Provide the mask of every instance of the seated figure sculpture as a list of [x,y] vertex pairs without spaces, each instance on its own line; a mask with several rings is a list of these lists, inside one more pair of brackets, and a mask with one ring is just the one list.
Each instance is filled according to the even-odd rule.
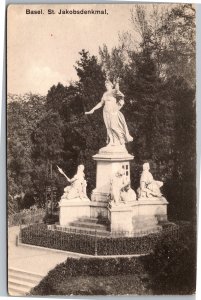
[[136,195],[133,189],[131,189],[130,184],[130,182],[128,182],[125,176],[125,172],[123,170],[119,170],[119,171],[115,173],[111,181],[109,198],[110,204],[111,205],[115,204],[116,205],[129,203],[127,202],[131,201],[135,201],[136,199]]
[[72,179],[68,178],[64,172],[58,167],[59,172],[65,176],[67,180],[70,184],[71,185],[64,188],[64,193],[61,199],[71,200],[72,199],[78,198],[82,199],[83,198],[87,198],[86,190],[87,184],[86,180],[85,179],[84,169],[84,165],[79,165],[77,169],[77,172]]
[[152,175],[149,170],[150,170],[150,166],[149,163],[144,163],[143,166],[143,171],[141,175],[140,182],[140,186],[138,190],[139,199],[140,198],[144,198],[157,197],[161,197],[162,195],[160,189],[163,185],[163,182],[154,180]]

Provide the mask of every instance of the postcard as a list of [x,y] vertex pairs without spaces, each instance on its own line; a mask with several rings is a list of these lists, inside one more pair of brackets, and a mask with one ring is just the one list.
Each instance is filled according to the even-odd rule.
[[197,229],[196,210],[196,79],[195,66],[196,50],[195,6],[191,4],[161,4],[157,3],[143,4],[12,4],[7,7],[7,209],[8,231],[8,294],[13,296],[84,295],[194,295],[196,288],[196,233]]

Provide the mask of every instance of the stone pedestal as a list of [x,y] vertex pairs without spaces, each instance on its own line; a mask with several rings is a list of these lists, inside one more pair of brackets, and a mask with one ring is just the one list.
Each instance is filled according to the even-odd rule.
[[139,198],[137,202],[138,202],[138,209],[137,207],[138,215],[141,216],[154,216],[156,217],[158,221],[163,220],[167,220],[167,207],[168,203],[166,199],[163,197],[158,198],[156,197],[152,197],[150,198]]
[[109,218],[111,225],[111,232],[121,231],[129,234],[150,231],[154,231],[161,230],[161,225],[160,227],[159,222],[167,220],[167,205],[168,203],[166,199],[162,197],[160,198],[156,198],[142,198],[137,201],[134,201],[128,204],[114,205],[109,209]]
[[96,187],[93,191],[91,197],[92,202],[91,205],[91,216],[96,217],[99,215],[106,217],[108,216],[108,203],[109,199],[108,198],[110,191],[110,186],[111,180],[116,172],[121,169],[125,171],[126,180],[130,181],[130,160],[133,160],[134,157],[127,152],[125,146],[107,146],[107,147],[100,149],[98,154],[94,155],[93,158],[97,163],[96,168]]
[[133,219],[133,207],[131,206],[124,205],[120,205],[118,206],[114,206],[109,209],[109,218],[111,226],[110,228],[111,232],[123,232],[124,234],[127,233],[128,235],[133,232],[132,217]]
[[81,198],[83,199],[77,198],[71,200],[63,199],[61,200],[59,204],[60,208],[60,219],[59,221],[61,226],[66,226],[70,225],[70,223],[82,217],[90,217],[90,205],[91,201],[87,198]]

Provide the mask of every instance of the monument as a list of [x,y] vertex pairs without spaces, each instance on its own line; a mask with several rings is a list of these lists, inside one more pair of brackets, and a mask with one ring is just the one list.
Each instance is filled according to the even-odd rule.
[[167,220],[167,201],[161,194],[160,189],[162,182],[155,181],[149,170],[149,163],[143,164],[143,170],[140,181],[140,186],[138,190],[138,198],[135,192],[131,187],[130,174],[130,163],[135,157],[130,155],[126,149],[125,144],[134,141],[129,132],[125,119],[120,110],[124,104],[124,96],[119,89],[119,80],[114,84],[107,79],[105,83],[106,90],[100,102],[93,108],[84,114],[92,114],[98,109],[103,107],[103,117],[107,132],[107,145],[99,150],[99,152],[92,157],[96,162],[96,188],[92,191],[91,200],[86,196],[86,181],[84,178],[84,165],[78,166],[77,174],[70,180],[60,168],[60,171],[67,179],[71,185],[65,188],[60,203],[60,225],[68,225],[73,221],[82,217],[98,218],[101,217],[110,221],[110,232],[126,232],[131,233],[151,229],[161,229],[157,222]]

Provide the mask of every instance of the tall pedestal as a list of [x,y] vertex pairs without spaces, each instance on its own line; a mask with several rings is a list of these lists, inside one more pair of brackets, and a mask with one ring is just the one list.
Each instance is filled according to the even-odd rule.
[[91,217],[99,217],[97,216],[109,217],[108,207],[110,188],[111,181],[117,171],[123,170],[127,181],[130,182],[130,162],[134,157],[127,152],[125,146],[110,146],[112,147],[107,147],[100,149],[99,153],[93,156],[93,159],[97,162],[96,171],[96,188],[93,190],[91,198]]

